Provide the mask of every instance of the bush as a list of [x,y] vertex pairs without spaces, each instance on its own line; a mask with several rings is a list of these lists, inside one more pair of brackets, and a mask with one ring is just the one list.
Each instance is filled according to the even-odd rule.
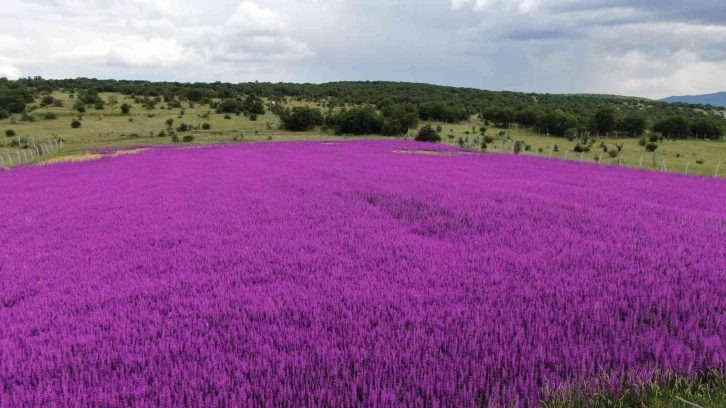
[[205,124],[202,124],[202,129],[205,130],[210,130],[211,128],[211,124],[207,123],[203,123]]
[[11,129],[7,129],[5,132],[5,136],[9,137],[9,138],[17,136],[15,131]]
[[171,135],[171,138],[172,142],[177,143],[180,141],[180,140],[177,134],[175,133]]
[[258,114],[254,113],[252,113],[249,115],[249,119],[252,121],[256,121],[258,118]]
[[420,129],[415,138],[416,141],[427,142],[441,142],[441,137],[431,125],[426,125]]
[[185,135],[182,140],[186,143],[192,142],[194,140],[194,136],[192,135]]
[[645,147],[647,143],[647,141],[644,137],[643,139],[640,139],[638,143],[641,147]]
[[520,141],[516,141],[514,144],[513,148],[514,154],[520,154],[524,147],[525,147],[524,142]]
[[71,123],[71,127],[75,129],[78,128],[80,128],[82,123],[77,119],[73,119],[73,121]]
[[654,152],[657,150],[658,146],[657,144],[653,143],[647,143],[645,147],[646,151],[650,152]]
[[490,144],[494,142],[495,141],[495,137],[486,135],[485,137],[484,135],[484,141],[488,144]]
[[175,129],[179,132],[183,132],[188,131],[190,130],[190,126],[187,124],[183,122]]
[[165,121],[167,128],[171,128],[173,127],[174,119],[172,118],[170,118]]
[[104,103],[102,102],[97,102],[94,104],[94,108],[97,110],[103,110],[104,108]]
[[441,133],[442,131],[442,127],[441,125],[437,125],[436,129],[437,133]]
[[705,160],[703,159],[699,159],[695,161],[697,162],[696,163],[700,165],[705,163]]
[[231,115],[229,114],[225,114],[224,117],[224,119],[230,120],[231,119]]
[[123,115],[128,115],[130,111],[131,107],[131,106],[126,103],[123,103],[120,108]]
[[21,115],[21,121],[30,122],[34,122],[36,121],[36,117],[27,113],[28,112],[23,112]]
[[167,135],[168,134],[164,131],[166,130],[161,130],[157,135],[157,137],[166,137]]
[[614,158],[618,156],[618,152],[615,150],[610,150],[608,153],[611,158]]
[[55,113],[51,112],[46,112],[43,116],[44,119],[47,120],[53,120],[57,119],[57,115]]

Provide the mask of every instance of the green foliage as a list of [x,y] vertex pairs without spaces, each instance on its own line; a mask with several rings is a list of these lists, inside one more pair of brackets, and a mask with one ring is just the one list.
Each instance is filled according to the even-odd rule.
[[324,117],[320,110],[316,108],[304,107],[294,107],[291,109],[287,108],[280,111],[280,118],[284,129],[296,132],[312,130],[315,126],[321,126],[324,122]]
[[190,126],[187,124],[183,122],[175,129],[179,132],[185,132],[191,130]]
[[647,143],[645,147],[646,151],[650,152],[654,152],[658,149],[658,145],[655,143],[654,143],[650,142],[652,143]]
[[723,137],[723,132],[722,128],[717,125],[714,121],[705,119],[700,119],[692,124],[690,129],[692,133],[700,137],[717,139]]
[[615,130],[617,123],[614,110],[610,108],[605,108],[607,109],[602,109],[596,112],[594,119],[595,131],[601,134],[606,134],[614,130]]
[[73,119],[71,123],[71,128],[77,129],[75,128],[80,128],[82,124],[78,119]]
[[182,140],[183,142],[188,143],[193,141],[194,140],[194,136],[192,135],[185,135]]
[[121,111],[123,115],[127,115],[130,113],[131,105],[125,103],[121,105]]
[[430,125],[426,125],[420,129],[415,137],[415,141],[426,142],[441,142],[441,137],[437,131]]
[[5,132],[5,136],[8,137],[14,137],[16,136],[16,132],[15,131],[11,129],[7,129]]
[[383,119],[373,106],[367,105],[365,106],[352,108],[349,110],[343,109],[338,112],[331,112],[326,118],[326,124],[338,134],[353,134],[357,135],[380,134],[383,126]]
[[679,116],[676,116],[661,120],[655,123],[653,127],[653,132],[661,133],[665,136],[668,136],[672,138],[683,138],[690,135],[690,121],[683,117]]
[[44,119],[47,120],[53,120],[57,119],[57,115],[53,112],[46,112],[43,116]]
[[580,125],[580,121],[576,115],[565,111],[561,109],[556,109],[540,116],[537,122],[537,126],[540,127],[542,132],[547,132],[550,134],[563,137],[567,135],[568,130],[576,128]]
[[211,128],[211,124],[209,123],[206,123],[202,124],[202,129],[205,130],[210,130]]
[[167,128],[171,128],[173,127],[174,119],[172,118],[168,118],[165,122],[165,123],[167,126]]
[[42,107],[46,107],[52,105],[54,102],[54,98],[50,95],[46,95],[41,98],[40,106]]
[[515,154],[520,154],[521,152],[525,147],[525,146],[524,142],[517,140],[519,141],[515,141],[513,148],[514,155]]
[[646,119],[638,114],[631,114],[619,120],[618,119],[616,129],[621,132],[625,132],[628,136],[635,137],[643,134],[646,128]]
[[382,135],[391,136],[402,135],[407,133],[409,129],[418,127],[419,113],[417,107],[412,104],[397,104],[395,105],[391,105],[383,109],[382,113],[383,117],[383,124],[380,132]]

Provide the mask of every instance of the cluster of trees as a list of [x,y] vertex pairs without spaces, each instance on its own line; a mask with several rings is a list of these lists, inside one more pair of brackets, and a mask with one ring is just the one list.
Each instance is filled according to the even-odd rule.
[[363,134],[377,133],[391,135],[403,134],[417,126],[419,120],[455,123],[477,115],[503,128],[513,123],[528,127],[537,127],[556,135],[565,136],[578,132],[613,133],[640,135],[646,129],[681,136],[694,134],[716,137],[723,133],[726,121],[716,107],[661,102],[640,98],[590,94],[566,95],[502,92],[421,84],[373,81],[359,82],[337,82],[322,84],[255,83],[192,83],[102,80],[84,78],[51,80],[35,77],[10,81],[0,77],[0,117],[23,112],[26,104],[34,102],[34,97],[42,98],[41,105],[48,105],[53,101],[42,94],[63,90],[75,98],[74,105],[80,112],[91,106],[102,110],[105,102],[97,95],[102,92],[118,92],[140,101],[150,109],[162,100],[171,107],[181,107],[182,101],[207,105],[219,113],[251,116],[253,120],[265,112],[264,98],[278,102],[279,107],[292,100],[313,102],[319,113],[307,110],[274,111],[283,117],[283,126],[293,130],[325,125],[340,133]]
[[215,101],[209,102],[210,107],[216,110],[217,113],[233,113],[237,115],[244,114],[245,116],[260,115],[265,113],[264,103],[262,99],[253,95],[248,95],[244,98],[238,96],[233,98],[231,97],[225,98],[218,102]]
[[715,118],[705,117],[693,119],[680,115],[673,116],[656,120],[649,126],[648,122],[642,113],[621,113],[612,108],[606,108],[598,110],[591,115],[583,115],[560,108],[547,111],[538,111],[532,108],[526,108],[519,110],[504,108],[491,108],[482,112],[480,117],[489,121],[499,127],[509,127],[512,123],[527,127],[537,127],[542,132],[564,137],[586,132],[604,135],[617,133],[618,136],[639,137],[649,128],[658,133],[668,134],[674,137],[686,137],[692,135],[698,135],[704,137],[721,137],[723,133],[723,124]]
[[292,131],[306,131],[318,126],[324,125],[339,134],[352,134],[356,135],[379,134],[390,136],[405,135],[410,129],[418,127],[419,119],[419,112],[414,104],[395,104],[387,105],[380,111],[371,105],[349,108],[344,108],[336,111],[331,109],[324,115],[320,109],[311,107],[296,107],[283,109],[278,112],[284,129]]

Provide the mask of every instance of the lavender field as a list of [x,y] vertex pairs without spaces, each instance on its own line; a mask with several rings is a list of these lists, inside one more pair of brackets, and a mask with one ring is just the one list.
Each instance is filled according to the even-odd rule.
[[676,374],[688,376],[726,367],[726,185],[725,181],[496,154],[471,154],[411,142],[363,141],[248,144],[214,148],[154,149],[134,155],[0,172],[0,407],[31,406],[450,407],[500,406],[533,407],[559,391],[620,393],[629,386]]

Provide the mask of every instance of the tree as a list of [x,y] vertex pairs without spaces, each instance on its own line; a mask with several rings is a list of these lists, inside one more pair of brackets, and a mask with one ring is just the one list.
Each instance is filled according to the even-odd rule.
[[711,120],[702,119],[693,123],[691,127],[691,132],[699,137],[708,138],[715,138],[717,139],[723,137],[723,129]]
[[80,113],[84,113],[86,110],[86,104],[80,99],[78,99],[74,102],[73,109],[79,112]]
[[622,119],[618,120],[616,128],[619,131],[625,132],[630,136],[637,136],[642,135],[646,128],[646,120],[642,116],[631,114]]
[[288,108],[280,112],[280,116],[284,129],[291,131],[306,131],[323,124],[323,115],[319,109],[307,107],[295,107],[291,109]]
[[130,111],[131,107],[129,104],[125,103],[121,105],[121,111],[123,115],[128,115]]
[[113,95],[109,97],[107,103],[111,110],[111,113],[113,113],[117,106],[119,102],[117,96]]
[[653,131],[665,135],[663,136],[678,137],[682,137],[690,135],[690,123],[688,119],[680,116],[676,116],[658,121],[653,127]]
[[568,131],[578,127],[580,123],[579,118],[574,114],[566,112],[561,109],[556,109],[543,115],[539,116],[537,124],[542,132],[546,132],[558,136],[567,136]]
[[595,130],[601,134],[606,134],[614,130],[616,126],[616,121],[615,114],[614,110],[609,108],[605,109],[601,109],[596,113],[594,118]]
[[171,128],[173,127],[174,119],[172,118],[170,118],[165,121],[167,128]]
[[406,134],[410,128],[417,128],[419,120],[419,112],[415,105],[411,104],[398,104],[396,105],[389,105],[383,109],[383,115],[384,121],[380,132],[382,135],[393,136]]
[[353,134],[357,135],[380,134],[383,124],[383,118],[378,113],[374,107],[370,105],[365,105],[367,106],[352,108],[349,111],[344,109],[336,113],[334,112],[330,113],[326,119],[327,125],[339,134]]
[[415,138],[416,141],[427,142],[441,142],[441,137],[431,125],[426,125],[420,129]]

